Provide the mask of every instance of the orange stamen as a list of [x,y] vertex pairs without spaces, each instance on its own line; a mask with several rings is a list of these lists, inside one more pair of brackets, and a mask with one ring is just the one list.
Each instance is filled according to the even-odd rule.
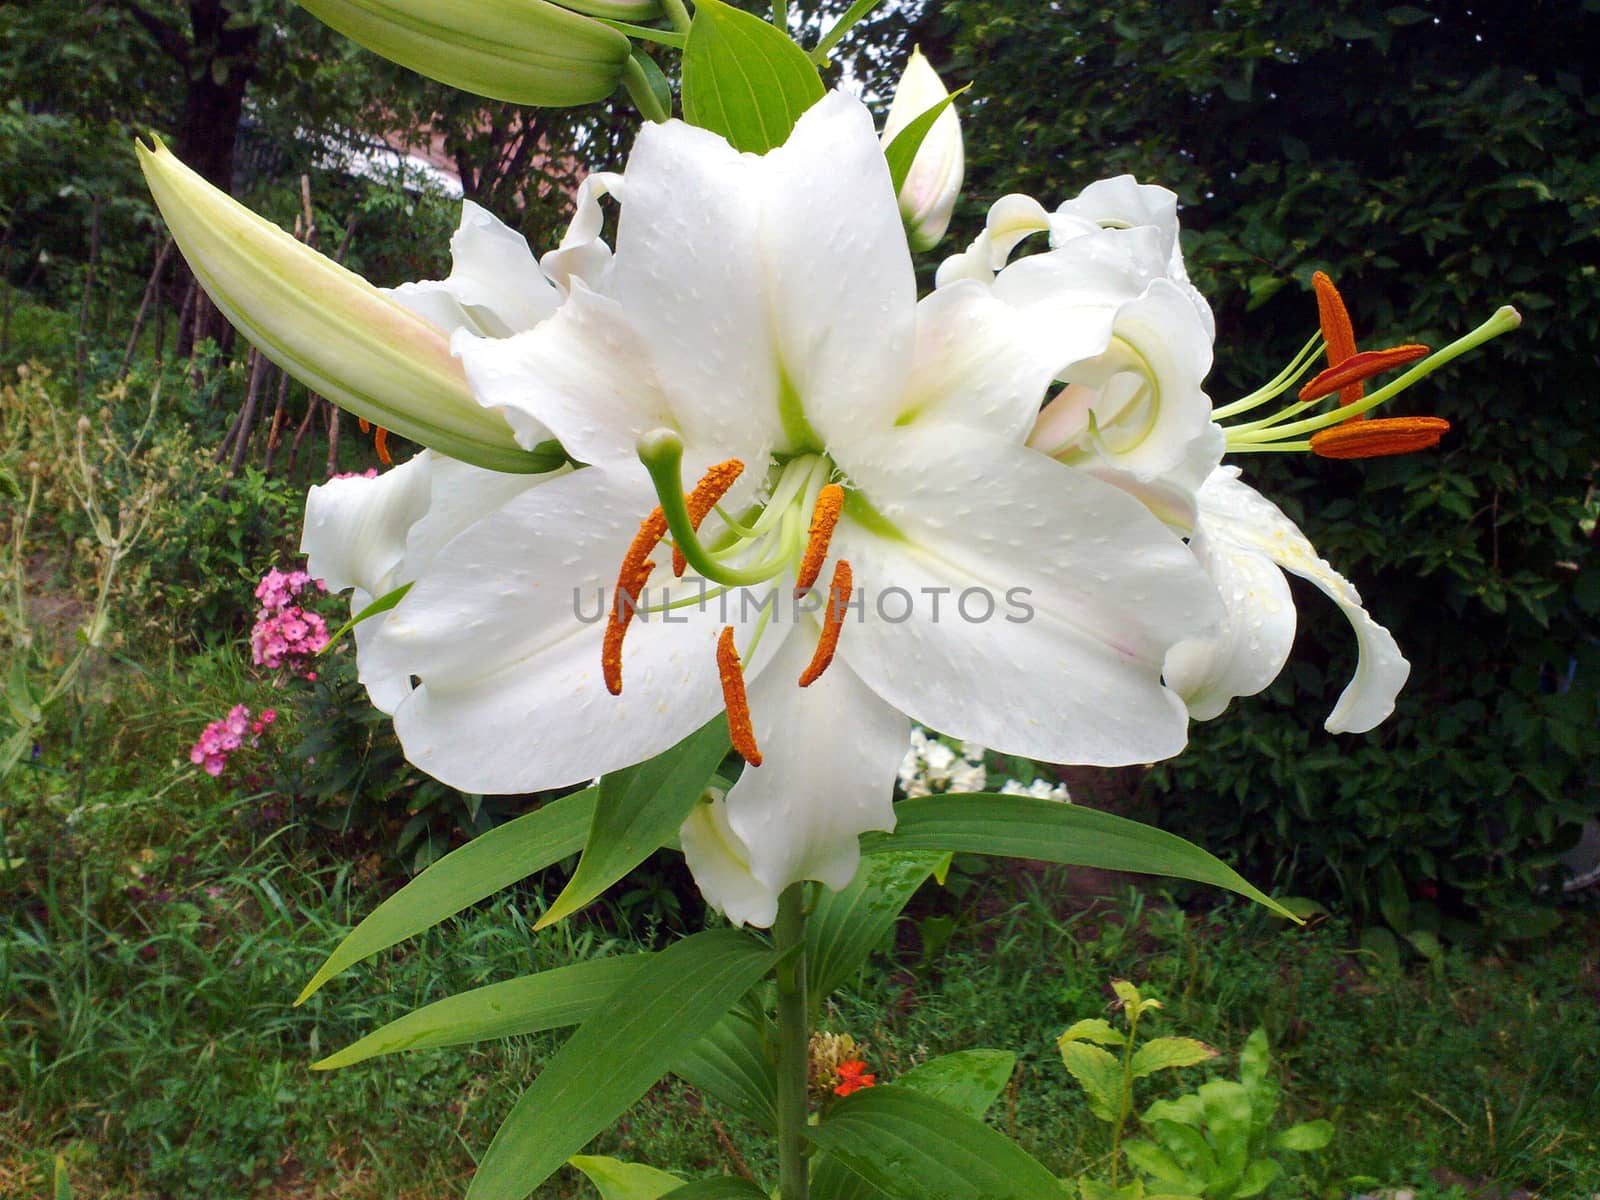
[[358,425],[361,433],[366,434],[370,432],[372,427],[371,422],[366,418],[362,417],[358,417]]
[[1310,437],[1311,450],[1321,457],[1339,459],[1365,458],[1406,454],[1435,446],[1449,427],[1448,421],[1435,417],[1400,417],[1377,419],[1359,423],[1348,422],[1319,431]]
[[799,687],[808,687],[820,677],[832,662],[838,643],[853,586],[853,574],[848,561],[842,559],[836,562],[829,590],[829,601],[825,615],[825,622],[811,661],[798,680]]
[[741,662],[734,641],[734,630],[731,625],[723,629],[718,641],[717,659],[732,746],[751,767],[759,767],[763,760],[755,740]]
[[829,484],[820,489],[808,533],[808,541],[796,579],[796,596],[806,592],[815,584],[825,560],[831,537],[842,510],[844,495],[843,488],[836,484]]
[[386,428],[378,427],[373,441],[376,452],[381,462],[386,466],[393,466],[393,461],[387,445],[389,432]]
[[[1300,391],[1299,400],[1310,401],[1324,397],[1383,372],[1425,357],[1431,352],[1428,346],[1417,344],[1408,344],[1382,350],[1359,352],[1313,377]],[[1348,403],[1341,395],[1341,404]]]
[[[1357,353],[1353,326],[1341,295],[1329,276],[1319,270],[1312,276],[1319,312],[1319,318],[1329,367],[1337,367]],[[1343,407],[1363,398],[1364,392],[1360,382],[1344,385],[1341,391],[1340,402]]]
[[[737,459],[731,459],[711,467],[686,499],[686,505],[692,528],[698,531],[702,522],[716,504],[720,502],[744,470],[744,463]],[[685,572],[687,564],[682,552],[675,547],[673,553],[673,572],[675,577],[681,578]]]
[[666,534],[667,522],[659,505],[645,519],[625,554],[614,591],[613,602],[605,631],[602,652],[602,668],[607,688],[612,695],[619,695],[622,689],[621,653],[624,637],[646,583],[656,563],[647,558]]

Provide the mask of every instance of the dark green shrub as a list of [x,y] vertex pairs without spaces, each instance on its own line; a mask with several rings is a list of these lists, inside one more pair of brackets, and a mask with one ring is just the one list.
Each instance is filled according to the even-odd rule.
[[1037,5],[1029,0],[949,0],[953,81],[975,80],[967,120],[969,234],[990,198],[1019,189],[1054,205],[1096,178],[1127,171],[1180,192],[1189,266],[1218,312],[1218,361],[1208,389],[1222,403],[1270,376],[1315,327],[1308,277],[1323,268],[1343,287],[1364,345],[1448,341],[1509,301],[1525,314],[1525,328],[1437,376],[1399,411],[1439,413],[1454,425],[1439,451],[1411,458],[1353,464],[1261,455],[1242,461],[1248,478],[1277,500],[1363,593],[1414,664],[1396,716],[1370,736],[1332,738],[1320,726],[1352,668],[1353,639],[1333,608],[1307,590],[1293,666],[1268,693],[1195,730],[1192,751],[1150,776],[1164,825],[1277,876],[1277,886],[1376,908],[1381,894],[1482,910],[1516,905],[1582,816],[1592,812],[1599,663],[1591,633],[1600,598],[1591,492],[1600,434],[1581,406],[1591,392],[1600,319],[1600,107],[1593,64],[1600,19],[1594,4],[1395,5],[1369,0],[1310,5],[1281,1]]

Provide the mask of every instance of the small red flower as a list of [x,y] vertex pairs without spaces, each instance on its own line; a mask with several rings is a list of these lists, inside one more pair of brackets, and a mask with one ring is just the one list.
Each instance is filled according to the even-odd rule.
[[839,1081],[832,1091],[840,1097],[847,1096],[859,1089],[875,1086],[875,1074],[865,1072],[866,1062],[859,1060],[847,1060],[838,1065],[836,1073]]

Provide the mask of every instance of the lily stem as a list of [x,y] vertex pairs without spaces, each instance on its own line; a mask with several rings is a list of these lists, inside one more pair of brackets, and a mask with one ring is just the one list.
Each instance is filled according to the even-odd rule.
[[809,1017],[806,989],[804,882],[793,883],[781,894],[773,932],[777,950],[782,954],[776,973],[778,1033],[777,1104],[780,1199],[785,1200],[808,1200],[809,1186],[805,1131],[808,1121]]
[[682,0],[663,0],[663,6],[671,23],[678,32],[687,34],[691,24],[691,17]]

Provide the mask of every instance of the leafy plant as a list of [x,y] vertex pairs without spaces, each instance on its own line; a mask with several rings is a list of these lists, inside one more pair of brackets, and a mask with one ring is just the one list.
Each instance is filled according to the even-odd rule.
[[[1147,1137],[1124,1139],[1128,1118],[1132,1115],[1134,1082],[1168,1070],[1201,1064],[1218,1053],[1195,1038],[1164,1036],[1139,1041],[1140,1017],[1162,1004],[1125,980],[1112,981],[1126,1030],[1102,1018],[1080,1019],[1057,1039],[1063,1064],[1085,1093],[1091,1113],[1111,1126],[1110,1172],[1108,1181],[1082,1175],[1078,1181],[1081,1200],[1139,1200],[1147,1196],[1189,1197],[1198,1200],[1239,1200],[1259,1194],[1283,1173],[1272,1151],[1319,1151],[1331,1141],[1334,1127],[1326,1120],[1304,1122],[1275,1133],[1270,1130],[1279,1100],[1264,1028],[1253,1032],[1240,1055],[1240,1080],[1214,1079],[1175,1099],[1154,1101],[1138,1119]],[[1122,1182],[1120,1168],[1124,1159],[1136,1177]]]
[[1176,1099],[1155,1101],[1140,1118],[1150,1140],[1129,1140],[1123,1148],[1130,1164],[1153,1184],[1209,1200],[1237,1200],[1259,1194],[1284,1172],[1281,1164],[1269,1154],[1273,1151],[1303,1152],[1324,1149],[1332,1139],[1335,1129],[1326,1119],[1298,1123],[1273,1134],[1270,1127],[1278,1106],[1280,1089],[1271,1075],[1271,1061],[1265,1029],[1254,1030],[1240,1054],[1240,1080],[1215,1079]]

